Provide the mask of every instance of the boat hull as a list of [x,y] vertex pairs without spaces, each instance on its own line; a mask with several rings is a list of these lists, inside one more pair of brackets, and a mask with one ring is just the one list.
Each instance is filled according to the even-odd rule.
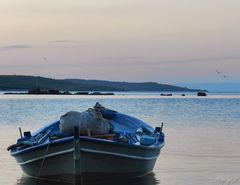
[[41,178],[69,180],[73,180],[75,173],[75,164],[80,168],[80,173],[78,174],[86,177],[107,177],[112,178],[116,176],[123,176],[128,178],[142,176],[150,173],[153,169],[157,158],[160,153],[160,150],[163,145],[158,145],[154,147],[136,146],[104,140],[92,139],[81,137],[80,140],[80,151],[79,160],[75,161],[74,158],[74,142],[73,138],[65,139],[36,147],[33,147],[25,149],[20,152],[12,153],[17,162],[21,167],[25,174],[34,177]]

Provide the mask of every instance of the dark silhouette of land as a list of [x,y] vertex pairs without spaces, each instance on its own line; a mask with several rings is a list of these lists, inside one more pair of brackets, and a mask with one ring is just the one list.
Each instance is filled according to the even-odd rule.
[[28,90],[39,90],[44,92],[48,92],[53,94],[62,91],[66,91],[65,94],[67,94],[67,91],[82,91],[78,94],[85,93],[84,91],[161,91],[165,92],[169,91],[174,92],[178,92],[183,91],[181,92],[193,91],[191,92],[199,91],[199,89],[191,89],[184,87],[175,86],[166,84],[161,84],[153,82],[144,82],[140,83],[126,82],[117,82],[98,80],[71,79],[54,79],[37,76],[10,75],[0,75],[0,90],[26,90],[32,92]]

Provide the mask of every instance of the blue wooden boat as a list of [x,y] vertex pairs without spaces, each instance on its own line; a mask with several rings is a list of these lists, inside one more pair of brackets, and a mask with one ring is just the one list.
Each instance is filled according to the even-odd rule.
[[114,111],[107,109],[105,109],[100,111],[104,118],[111,120],[112,124],[114,125],[114,129],[112,133],[106,135],[96,136],[88,136],[78,135],[76,129],[75,135],[69,136],[65,136],[59,132],[59,120],[51,123],[45,126],[32,134],[29,132],[25,132],[23,136],[17,140],[17,143],[9,147],[10,154],[14,157],[17,163],[22,169],[24,173],[32,177],[72,181],[76,176],[85,177],[123,177],[136,177],[143,176],[150,173],[153,170],[156,160],[160,154],[160,150],[164,145],[164,135],[162,131],[162,127],[156,127],[155,129],[142,121],[130,116]]

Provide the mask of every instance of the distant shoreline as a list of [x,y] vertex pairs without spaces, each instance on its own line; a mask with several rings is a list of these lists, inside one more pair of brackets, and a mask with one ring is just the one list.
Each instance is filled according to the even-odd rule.
[[73,93],[68,91],[66,92],[60,92],[62,91],[56,92],[41,92],[33,93],[24,91],[22,92],[13,92],[7,91],[2,94],[7,95],[91,95],[89,96],[94,95],[105,95],[103,96],[110,95],[116,95],[112,92],[77,92]]
[[24,91],[36,88],[47,91],[47,90],[72,91],[83,91],[102,92],[106,92],[129,91],[146,91],[153,92],[151,91],[168,92],[190,92],[205,91],[201,89],[191,89],[186,87],[182,87],[173,85],[156,83],[157,82],[119,82],[99,80],[72,79],[55,79],[37,76],[12,75],[0,75],[0,90],[5,91],[5,90],[18,91],[22,90]]

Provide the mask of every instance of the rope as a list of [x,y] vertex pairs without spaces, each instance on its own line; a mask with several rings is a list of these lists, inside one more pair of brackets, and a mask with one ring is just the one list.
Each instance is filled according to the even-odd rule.
[[51,140],[48,144],[44,154],[44,157],[41,163],[40,169],[39,170],[38,177],[40,177],[41,173],[41,171],[43,167],[46,157],[48,151],[50,146]]

